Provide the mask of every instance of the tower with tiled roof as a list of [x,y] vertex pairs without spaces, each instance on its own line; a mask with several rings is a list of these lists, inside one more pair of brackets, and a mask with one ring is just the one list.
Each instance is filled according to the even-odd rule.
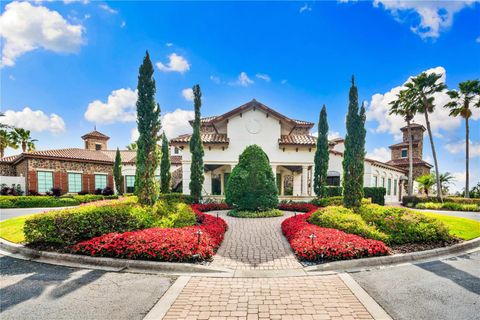
[[107,142],[110,138],[110,137],[96,130],[96,127],[93,131],[86,134],[81,137],[85,142],[85,149],[90,150],[107,150]]

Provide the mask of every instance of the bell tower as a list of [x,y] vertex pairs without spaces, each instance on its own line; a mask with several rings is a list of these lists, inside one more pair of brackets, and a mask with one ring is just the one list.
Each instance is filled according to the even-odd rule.
[[111,138],[106,135],[96,130],[96,126],[93,131],[86,134],[81,137],[85,142],[85,149],[90,150],[107,150],[107,141]]

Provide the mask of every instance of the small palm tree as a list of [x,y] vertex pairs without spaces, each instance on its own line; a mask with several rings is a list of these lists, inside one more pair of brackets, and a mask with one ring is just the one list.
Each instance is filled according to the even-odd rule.
[[445,107],[450,109],[450,116],[456,117],[460,116],[465,119],[466,139],[465,141],[466,145],[466,164],[465,197],[469,198],[469,123],[469,119],[472,114],[470,107],[473,102],[473,107],[480,108],[480,80],[468,80],[459,84],[459,91],[453,90],[448,91],[447,93],[450,97],[453,100],[445,105]]
[[417,112],[416,107],[412,100],[407,91],[402,91],[397,95],[397,99],[391,102],[390,105],[391,105],[389,115],[394,114],[398,115],[403,116],[407,124],[408,136],[408,141],[409,145],[408,150],[409,165],[408,180],[408,196],[412,196],[413,192],[413,145],[410,125],[412,120]]
[[456,179],[448,172],[440,174],[440,180],[442,188],[442,193],[447,194],[448,194],[449,190],[449,185]]
[[3,158],[4,156],[5,149],[9,147],[15,149],[19,148],[17,143],[12,133],[13,132],[7,132],[7,131],[2,129],[1,131],[0,129],[0,158]]
[[127,150],[137,150],[137,143],[134,142],[130,143],[130,144],[126,146]]
[[423,175],[418,177],[416,181],[417,181],[419,185],[419,189],[423,191],[426,195],[428,197],[431,189],[435,184],[436,180],[435,176],[431,174],[426,174],[428,175]]
[[26,151],[30,152],[35,150],[35,142],[39,141],[36,139],[32,139],[30,134],[30,130],[28,130],[21,128],[14,128],[14,132],[13,130],[12,133],[17,144],[21,145],[22,151],[22,152],[26,152]]
[[437,81],[441,78],[441,74],[429,73],[424,72],[419,75],[411,79],[411,81],[405,84],[407,93],[418,112],[423,113],[425,117],[426,124],[435,165],[435,173],[437,189],[437,196],[442,203],[443,201],[440,181],[439,178],[439,171],[438,162],[433,139],[429,117],[429,113],[434,111],[435,107],[433,94],[443,91],[448,87],[442,82]]

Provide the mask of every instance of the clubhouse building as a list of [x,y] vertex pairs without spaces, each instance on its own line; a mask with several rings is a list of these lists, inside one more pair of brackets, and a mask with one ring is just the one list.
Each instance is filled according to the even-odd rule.
[[[202,189],[205,196],[221,198],[225,192],[226,182],[232,170],[238,162],[238,157],[247,146],[257,144],[266,152],[276,179],[280,197],[294,199],[307,199],[313,197],[313,176],[316,139],[311,133],[313,122],[292,119],[279,113],[254,99],[220,116],[201,118],[201,137],[204,147],[205,182]],[[16,183],[23,185],[23,190],[30,190],[42,193],[58,186],[64,192],[74,193],[82,191],[92,192],[96,189],[108,186],[113,187],[113,164],[116,150],[109,150],[107,144],[109,137],[95,130],[81,137],[86,147],[28,152],[0,159],[0,183],[8,185]],[[408,139],[406,127],[403,127],[403,142],[390,146],[392,153],[391,159],[387,163],[365,158],[364,186],[369,187],[382,186],[387,189],[386,202],[398,202],[405,191],[408,168]],[[171,139],[172,186],[174,190],[189,194],[189,187],[191,156],[189,149],[190,133]],[[328,176],[328,184],[334,186],[341,185],[344,140],[339,138],[329,141],[330,152]],[[423,139],[424,127],[413,123],[412,127],[414,163],[414,179],[418,176],[429,172],[432,166],[422,159]],[[121,150],[125,188],[129,192],[133,190],[135,174],[135,151]]]

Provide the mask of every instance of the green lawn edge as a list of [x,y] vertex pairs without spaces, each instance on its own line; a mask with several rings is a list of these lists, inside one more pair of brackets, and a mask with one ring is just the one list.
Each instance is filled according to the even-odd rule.
[[465,240],[470,240],[475,238],[480,237],[480,222],[471,219],[440,214],[436,213],[428,212],[421,212],[421,213],[430,217],[436,218],[444,223],[448,226],[451,235]]
[[8,219],[0,222],[0,237],[11,242],[16,243],[21,243],[25,242],[24,234],[23,229],[26,219],[42,213],[35,213],[37,214],[32,214]]

